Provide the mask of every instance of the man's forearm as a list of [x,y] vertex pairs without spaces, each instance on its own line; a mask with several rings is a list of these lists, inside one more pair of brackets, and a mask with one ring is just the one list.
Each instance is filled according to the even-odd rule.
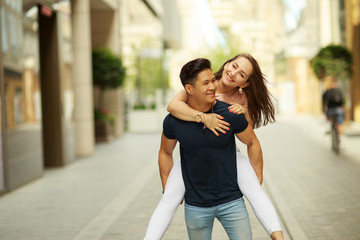
[[158,160],[160,175],[161,180],[163,189],[164,191],[166,184],[167,180],[173,165],[173,159],[172,154],[164,153],[166,152],[159,151],[159,156]]
[[260,184],[262,184],[263,178],[263,158],[261,148],[259,141],[257,141],[249,145],[248,146],[248,154],[250,162],[259,180]]

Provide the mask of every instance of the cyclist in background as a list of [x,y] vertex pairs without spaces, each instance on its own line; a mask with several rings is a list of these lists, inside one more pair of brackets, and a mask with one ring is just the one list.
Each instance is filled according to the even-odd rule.
[[342,124],[344,120],[344,115],[345,115],[343,106],[344,104],[344,99],[342,91],[338,88],[338,84],[334,79],[330,84],[330,85],[329,89],[324,92],[322,100],[323,100],[323,110],[326,115],[328,120],[331,120],[332,116],[336,114],[337,114],[337,117],[336,122],[338,123],[338,127],[339,135],[341,136],[343,132],[343,129]]

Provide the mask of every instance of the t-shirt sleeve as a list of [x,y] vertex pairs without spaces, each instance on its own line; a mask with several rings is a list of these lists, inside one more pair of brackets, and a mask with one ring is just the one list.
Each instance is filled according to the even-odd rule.
[[244,114],[239,114],[241,115],[233,115],[235,116],[234,118],[234,122],[231,124],[234,124],[235,128],[234,126],[234,132],[235,134],[243,132],[248,126],[248,121],[246,119]]
[[166,138],[171,139],[176,139],[172,126],[172,122],[175,120],[173,118],[169,113],[165,118],[163,122],[163,133]]

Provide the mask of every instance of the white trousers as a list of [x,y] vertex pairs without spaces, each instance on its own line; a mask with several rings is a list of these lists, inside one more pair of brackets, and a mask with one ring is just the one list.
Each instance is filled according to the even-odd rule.
[[[273,232],[277,231],[281,231],[281,227],[275,208],[263,190],[253,169],[248,159],[241,153],[237,151],[237,168],[238,184],[241,191],[251,205],[256,216],[269,235]],[[176,210],[183,199],[185,192],[185,188],[182,177],[180,158],[174,164],[169,175],[163,195],[150,220],[144,240],[159,240],[162,238],[170,224]]]

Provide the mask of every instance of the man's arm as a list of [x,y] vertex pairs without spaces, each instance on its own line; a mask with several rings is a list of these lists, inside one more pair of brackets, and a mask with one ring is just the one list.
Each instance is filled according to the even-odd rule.
[[158,156],[158,160],[160,175],[161,180],[163,189],[164,191],[168,177],[173,165],[173,156],[172,156],[174,148],[175,148],[177,141],[176,139],[169,139],[162,133],[161,139],[161,143],[159,152]]
[[235,134],[238,139],[247,146],[249,160],[257,176],[260,183],[261,185],[263,181],[263,158],[260,143],[255,134],[252,127],[249,124],[248,126],[243,132],[236,134]]

